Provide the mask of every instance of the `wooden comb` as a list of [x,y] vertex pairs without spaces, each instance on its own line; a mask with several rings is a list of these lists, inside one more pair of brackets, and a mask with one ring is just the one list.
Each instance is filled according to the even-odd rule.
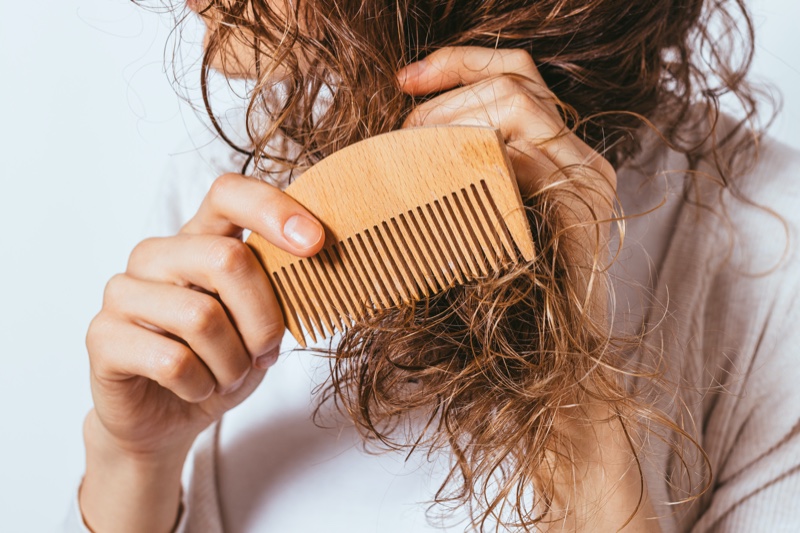
[[311,258],[299,258],[274,246],[255,233],[246,240],[260,260],[276,292],[287,327],[303,348],[306,344],[304,329],[314,342],[334,334],[373,312],[430,296],[451,287],[497,271],[519,259],[533,260],[534,246],[514,174],[499,131],[485,127],[449,126],[400,130],[373,137],[336,152],[308,169],[299,179],[284,190],[322,222],[326,235],[323,249]]

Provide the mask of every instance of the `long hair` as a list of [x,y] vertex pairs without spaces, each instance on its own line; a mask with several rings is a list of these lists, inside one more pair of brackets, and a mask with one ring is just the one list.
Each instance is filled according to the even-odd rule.
[[[745,79],[753,54],[753,28],[743,0],[420,0],[212,0],[203,12],[209,24],[201,77],[209,116],[218,125],[207,90],[214,69],[250,78],[247,115],[247,143],[236,148],[249,155],[247,171],[268,179],[288,175],[290,180],[325,156],[362,139],[396,129],[421,100],[401,93],[395,75],[399,68],[443,47],[464,45],[527,50],[558,100],[567,127],[619,169],[639,152],[644,123],[655,130],[664,143],[687,157],[689,171],[710,156],[726,184],[737,155],[754,144],[754,136],[741,135],[758,117],[755,92]],[[350,327],[330,352],[331,376],[320,397],[350,415],[367,440],[378,448],[448,452],[452,459],[450,474],[432,500],[442,508],[466,504],[473,528],[535,529],[538,522],[560,519],[552,505],[556,495],[553,464],[569,463],[569,442],[561,422],[565,412],[579,419],[583,404],[604,402],[630,435],[632,453],[638,453],[636,433],[658,425],[680,436],[672,445],[681,458],[685,444],[700,449],[688,433],[630,386],[630,376],[644,376],[657,383],[660,373],[657,352],[648,367],[631,368],[630,352],[644,349],[641,339],[613,337],[609,323],[587,313],[579,281],[572,275],[565,244],[570,232],[558,219],[559,195],[546,190],[525,199],[537,247],[536,259],[419,301],[378,313]],[[731,95],[739,103],[741,122],[721,135],[716,131],[721,97]],[[695,498],[711,481],[707,462],[701,450],[701,473],[677,499]],[[276,149],[276,138],[289,139],[294,150]],[[232,52],[235,47],[249,49],[252,62]],[[605,265],[593,265],[601,280]],[[690,475],[694,465],[683,463]]]

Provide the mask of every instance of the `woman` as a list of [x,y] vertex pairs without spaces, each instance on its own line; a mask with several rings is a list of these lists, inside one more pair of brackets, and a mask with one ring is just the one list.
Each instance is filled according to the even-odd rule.
[[[323,226],[275,186],[238,174],[222,174],[175,236],[146,240],[133,251],[126,272],[113,278],[87,337],[95,405],[85,421],[87,467],[79,498],[83,521],[94,531],[310,531],[337,524],[349,530],[418,531],[440,525],[463,529],[606,531],[770,531],[800,528],[800,516],[786,497],[800,484],[797,373],[792,360],[797,342],[796,214],[790,209],[800,196],[791,174],[799,156],[771,141],[760,146],[756,164],[751,120],[740,123],[715,114],[720,93],[733,92],[750,120],[756,117],[752,92],[743,79],[750,55],[736,68],[736,21],[724,3],[513,0],[441,2],[231,1],[188,2],[206,23],[204,82],[213,68],[228,77],[252,80],[244,171],[279,185],[325,155],[361,139],[401,127],[458,124],[496,126],[504,136],[541,250],[535,263],[354,326],[339,342],[329,375],[308,379],[305,355],[289,354],[263,379],[278,357],[284,326],[271,286],[241,237],[245,227],[297,256],[311,256],[323,246]],[[357,432],[400,451],[421,447],[429,460],[402,463],[394,453],[371,458],[361,453],[337,412],[352,415]],[[317,420],[333,419],[335,431],[314,428],[305,420],[309,386],[330,378]],[[627,217],[625,246],[612,227],[616,198]],[[432,500],[448,523],[426,523],[420,502]],[[182,485],[181,472],[193,444],[192,478]],[[446,328],[437,330],[430,313],[448,316]],[[709,30],[719,21],[728,31],[720,41]]]

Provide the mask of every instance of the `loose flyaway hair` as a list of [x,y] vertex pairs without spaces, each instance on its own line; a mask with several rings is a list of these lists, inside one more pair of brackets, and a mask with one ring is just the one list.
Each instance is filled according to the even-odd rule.
[[[362,139],[397,129],[414,106],[426,99],[402,94],[395,77],[397,70],[447,45],[526,49],[557,99],[566,127],[620,169],[639,152],[644,130],[654,130],[661,142],[686,156],[690,177],[702,158],[715,162],[724,187],[757,140],[757,93],[745,80],[753,56],[753,26],[742,0],[377,0],[211,0],[202,14],[209,26],[200,77],[206,109],[219,133],[247,157],[246,172],[283,184],[325,156]],[[707,459],[689,429],[654,407],[653,392],[662,386],[663,367],[681,354],[661,354],[651,329],[631,338],[612,335],[610,317],[597,317],[587,306],[586,276],[577,275],[569,244],[575,230],[558,214],[571,191],[592,187],[593,174],[560,168],[565,179],[524,199],[538,252],[534,260],[407,305],[377,313],[351,327],[329,351],[331,376],[320,392],[321,401],[349,415],[373,450],[390,449],[433,454],[443,450],[452,458],[449,474],[432,500],[431,513],[465,505],[473,530],[532,530],[565,520],[572,509],[553,502],[565,500],[560,474],[579,462],[567,432],[587,416],[585,406],[602,404],[627,433],[631,451],[641,466],[643,443],[652,438],[666,439],[682,470],[671,475],[674,502],[691,501],[709,486],[711,475]],[[248,78],[246,143],[232,142],[215,113],[210,95],[211,80],[217,71]],[[596,281],[589,290],[610,292],[600,240],[587,266]],[[723,97],[737,104],[741,120],[723,133],[716,131]],[[249,50],[250,63],[232,49]],[[624,230],[624,216],[614,220]]]

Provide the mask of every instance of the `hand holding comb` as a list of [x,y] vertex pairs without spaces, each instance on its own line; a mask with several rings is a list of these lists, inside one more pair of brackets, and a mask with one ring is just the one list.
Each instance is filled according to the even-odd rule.
[[401,130],[373,137],[336,152],[308,169],[299,179],[284,190],[323,223],[326,233],[323,249],[311,258],[299,258],[278,248],[254,233],[246,240],[260,260],[276,292],[287,327],[303,348],[306,344],[304,331],[315,341],[345,330],[350,324],[376,311],[418,300],[497,271],[521,258],[533,260],[534,244],[514,175],[500,132],[490,128],[462,126],[440,126]]

